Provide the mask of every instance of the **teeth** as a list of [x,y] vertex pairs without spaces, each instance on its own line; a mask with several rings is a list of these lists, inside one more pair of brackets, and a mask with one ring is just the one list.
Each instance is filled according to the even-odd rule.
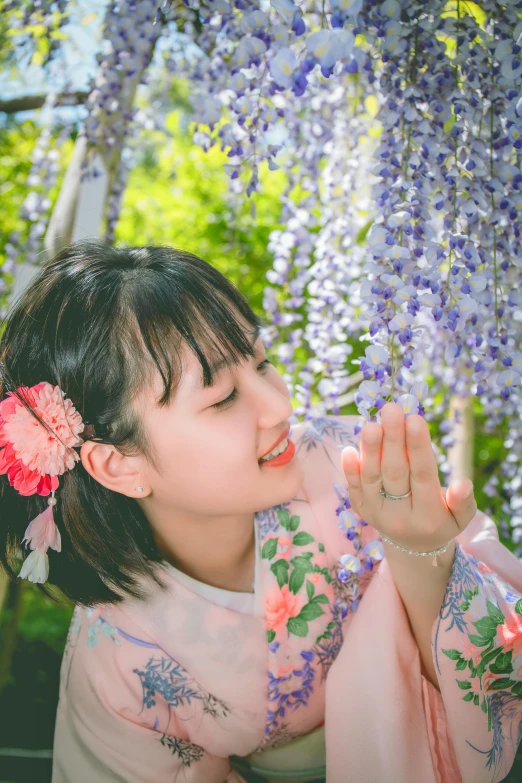
[[288,445],[288,438],[285,438],[275,449],[259,461],[266,461],[270,459],[274,458],[280,454],[285,451]]

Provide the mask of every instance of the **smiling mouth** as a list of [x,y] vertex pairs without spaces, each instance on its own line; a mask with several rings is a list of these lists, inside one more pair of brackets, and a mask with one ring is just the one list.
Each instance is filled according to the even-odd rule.
[[265,460],[268,454],[271,454],[274,450],[278,448],[283,441],[288,438],[290,431],[291,427],[288,425],[286,432],[281,435],[277,442],[273,445],[271,449],[264,454],[258,461]]
[[284,451],[274,457],[268,458],[264,458],[258,461],[259,466],[275,467],[285,465],[292,460],[295,454],[295,444],[288,437],[288,442]]

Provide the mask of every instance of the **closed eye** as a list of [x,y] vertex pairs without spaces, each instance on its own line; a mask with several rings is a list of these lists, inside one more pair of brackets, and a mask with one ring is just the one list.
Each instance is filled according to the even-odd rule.
[[[234,389],[230,395],[226,399],[211,406],[212,407],[219,409],[226,407],[237,399],[238,393],[237,389]],[[267,368],[267,366],[272,364],[269,360],[265,359],[258,367],[258,370]]]

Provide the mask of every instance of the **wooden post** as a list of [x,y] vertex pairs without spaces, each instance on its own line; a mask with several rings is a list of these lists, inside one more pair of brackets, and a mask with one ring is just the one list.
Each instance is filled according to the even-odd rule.
[[473,397],[469,395],[464,397],[459,395],[453,395],[450,401],[450,417],[454,423],[452,434],[454,441],[454,445],[448,449],[448,460],[451,466],[451,472],[450,481],[460,478],[468,478],[473,481],[474,467],[473,461],[474,451]]

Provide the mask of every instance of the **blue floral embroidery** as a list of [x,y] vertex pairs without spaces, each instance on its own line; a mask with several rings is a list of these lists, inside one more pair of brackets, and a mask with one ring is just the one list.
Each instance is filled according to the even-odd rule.
[[141,681],[143,690],[143,707],[149,709],[156,705],[155,695],[160,694],[169,706],[174,708],[197,701],[201,702],[203,711],[213,717],[226,717],[230,712],[229,708],[223,702],[199,687],[182,666],[170,658],[163,656],[159,658],[151,657],[143,670],[134,668],[133,672],[138,675]]
[[326,626],[329,632],[329,636],[324,635],[322,639],[313,648],[313,652],[316,656],[321,667],[321,683],[325,681],[329,670],[339,653],[343,643],[343,608],[337,602],[331,607],[332,621]]
[[[305,448],[307,452],[318,447],[319,443],[323,443],[325,437],[331,438],[338,446],[340,450],[349,444],[358,447],[358,433],[361,428],[357,425],[349,425],[342,421],[334,417],[314,417],[306,420],[303,434],[299,442],[297,449]],[[330,462],[332,462],[327,450],[325,448],[325,453]],[[340,470],[340,463],[334,466]]]
[[258,533],[258,539],[261,544],[270,534],[279,532],[280,526],[277,510],[284,510],[289,511],[291,503],[290,501],[268,508],[255,514]]
[[465,612],[460,606],[466,597],[466,591],[478,585],[483,585],[484,581],[479,571],[471,566],[478,565],[478,561],[470,555],[464,556],[460,543],[456,542],[455,556],[450,578],[439,614],[440,621],[437,625],[434,643],[434,660],[438,673],[441,673],[438,657],[438,638],[441,622],[451,618],[451,622],[446,626],[445,631],[451,631],[455,624],[460,632],[465,633],[467,629],[467,624],[464,618]]
[[[280,720],[284,718],[288,711],[294,711],[301,706],[307,706],[309,698],[313,691],[313,682],[315,678],[315,671],[311,664],[314,659],[314,653],[310,651],[301,651],[303,662],[300,669],[295,669],[285,676],[275,677],[273,673],[269,672],[268,702],[275,706],[268,709],[268,721],[265,728],[266,737],[280,728]],[[300,679],[300,684],[291,682],[296,677]],[[270,737],[273,745],[274,737]],[[290,689],[288,683],[293,683]]]

